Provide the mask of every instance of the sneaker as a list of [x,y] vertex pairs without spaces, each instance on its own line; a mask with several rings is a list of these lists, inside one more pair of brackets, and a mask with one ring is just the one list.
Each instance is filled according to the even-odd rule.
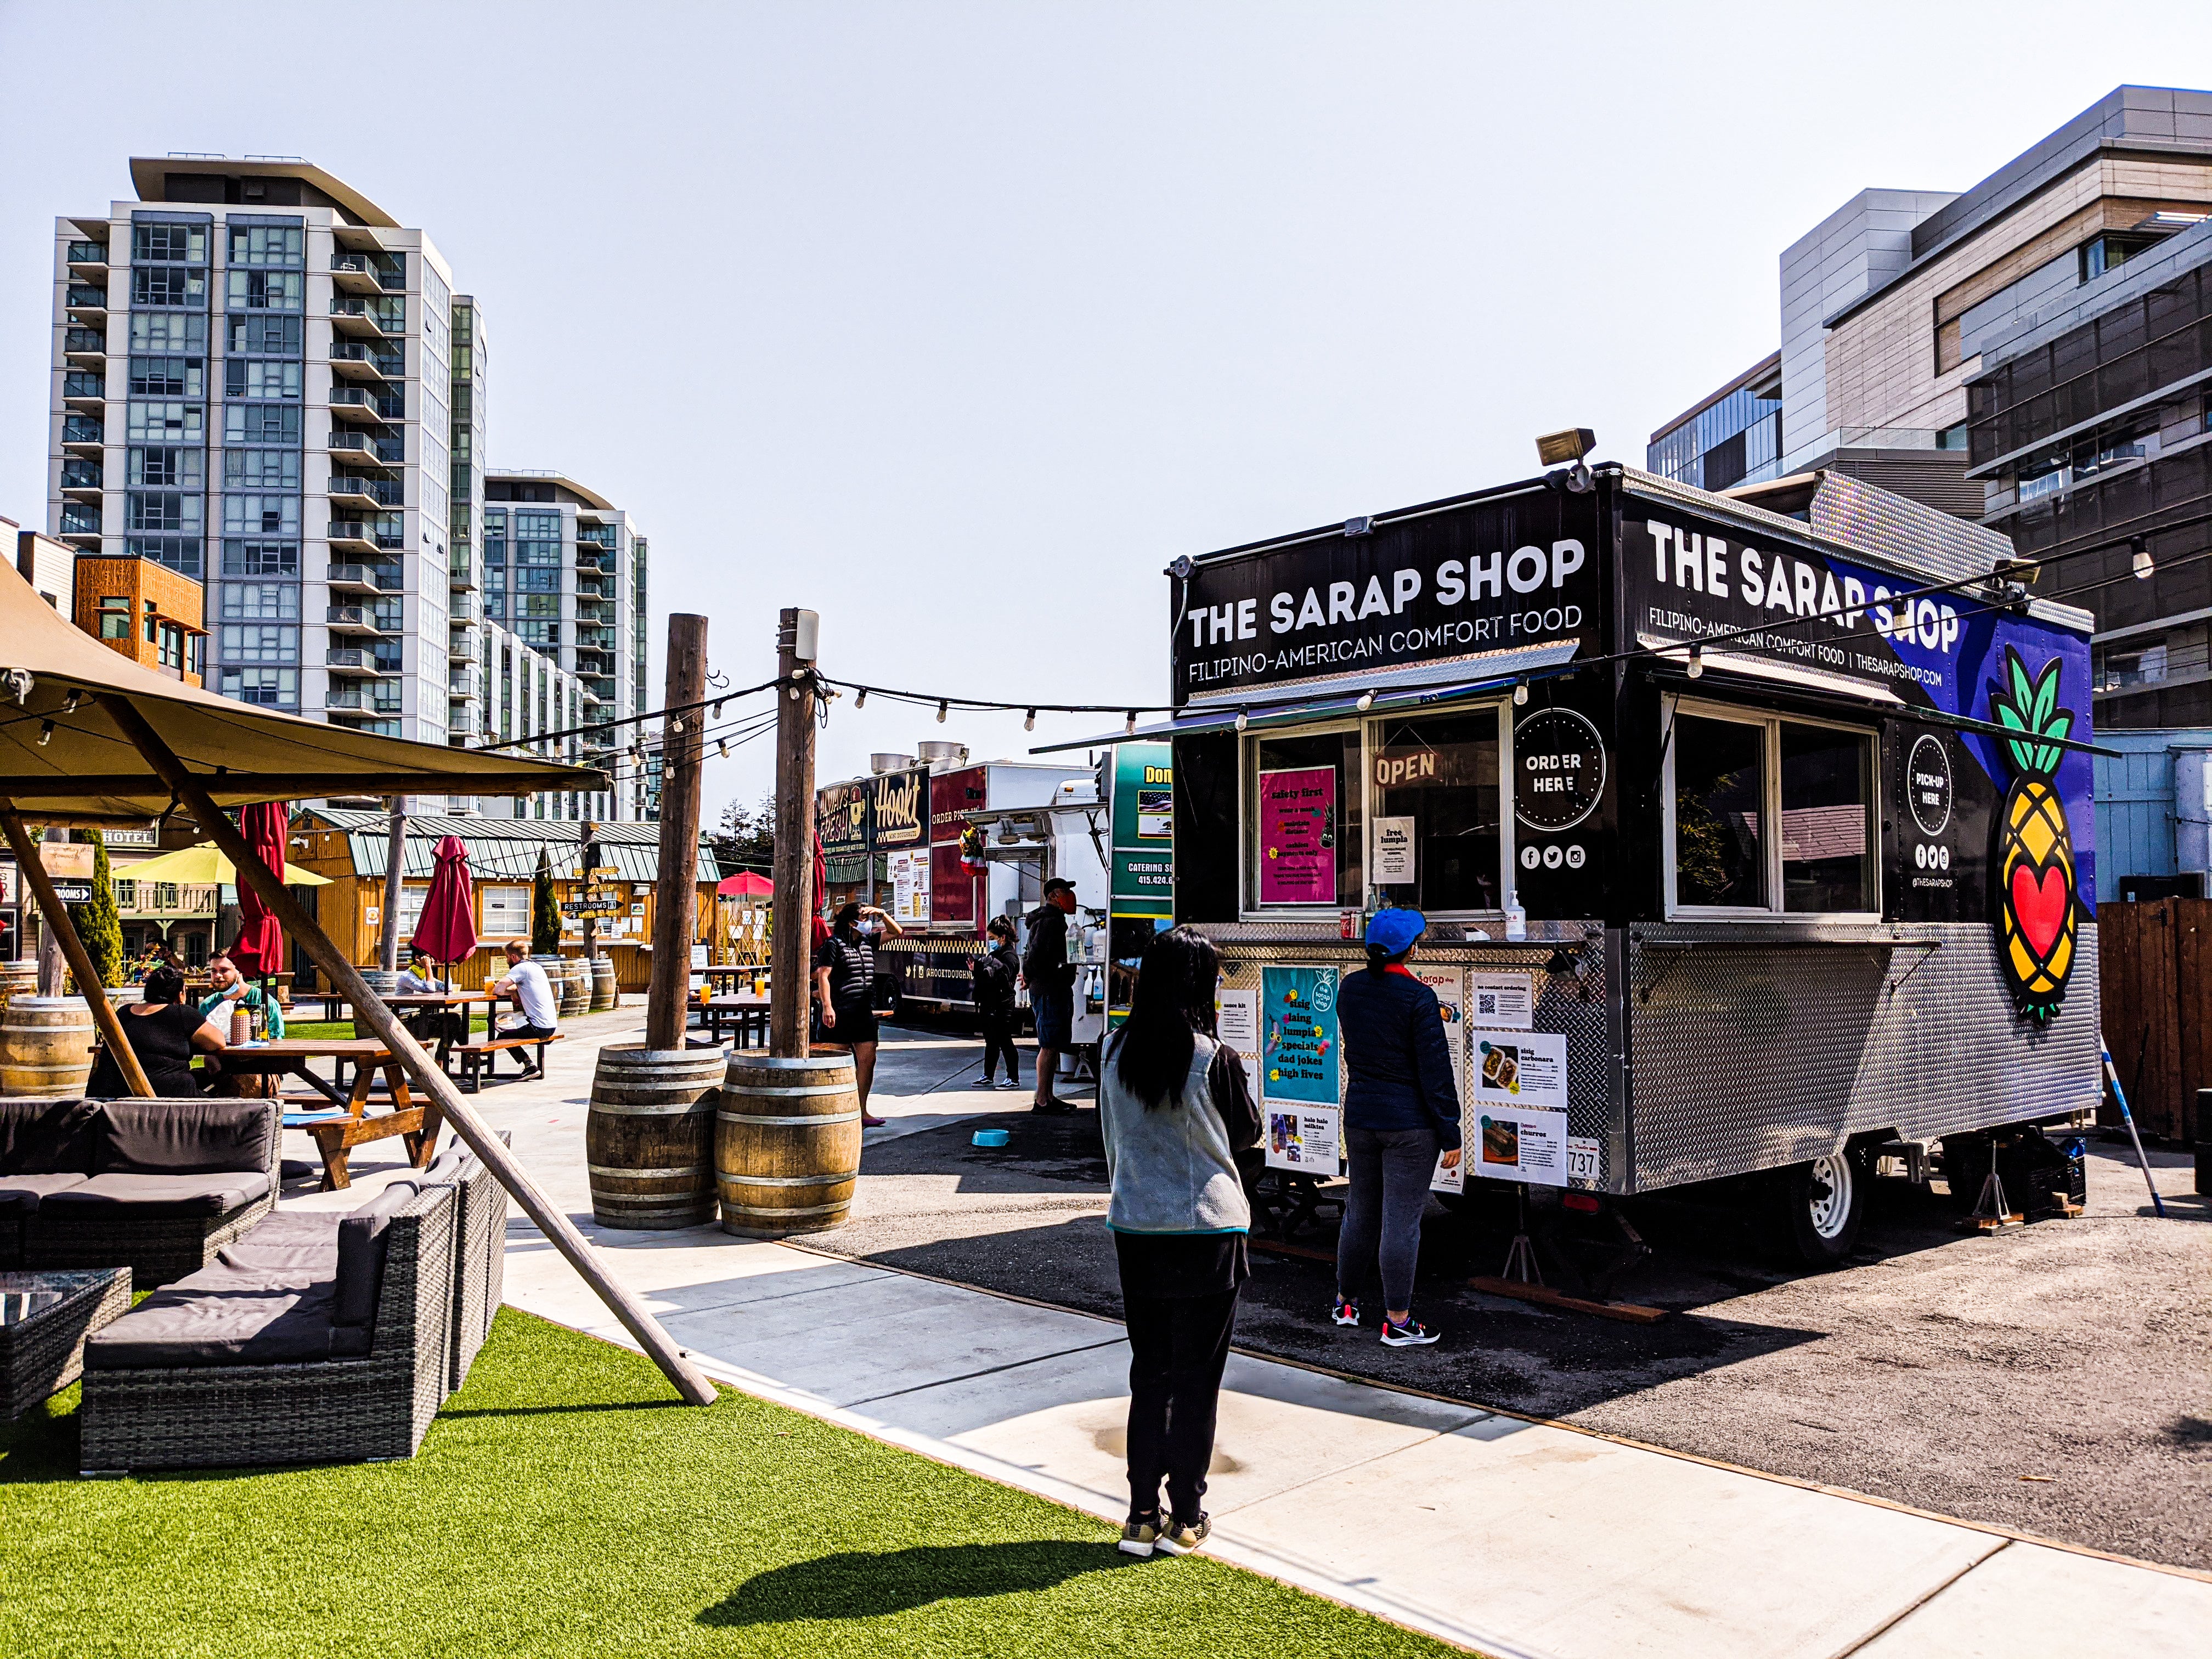
[[1332,1316],[1334,1324],[1341,1327],[1357,1327],[1360,1322],[1359,1310],[1355,1300],[1340,1299],[1334,1304]]
[[1155,1540],[1157,1549],[1172,1555],[1188,1554],[1200,1547],[1210,1533],[1210,1518],[1202,1513],[1193,1521],[1171,1519]]
[[1141,1559],[1152,1556],[1161,1535],[1161,1518],[1157,1511],[1148,1516],[1132,1516],[1126,1523],[1118,1546],[1119,1551]]
[[1024,1086],[1017,1077],[1009,1076],[996,1086],[1003,1090],[1019,1090]]
[[1417,1320],[1409,1319],[1402,1324],[1394,1322],[1386,1318],[1382,1326],[1381,1340],[1383,1346],[1395,1347],[1432,1344],[1437,1340],[1440,1334],[1430,1331]]
[[1073,1115],[1079,1109],[1072,1104],[1057,1099],[1052,1099],[1035,1103],[1032,1108],[1033,1113],[1048,1115]]

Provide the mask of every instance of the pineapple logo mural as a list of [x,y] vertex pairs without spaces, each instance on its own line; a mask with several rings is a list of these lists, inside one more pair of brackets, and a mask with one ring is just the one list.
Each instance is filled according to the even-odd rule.
[[2064,751],[2058,743],[2074,726],[2075,712],[2057,706],[2062,664],[2055,658],[2034,678],[2014,648],[2005,651],[2007,690],[1992,691],[1991,709],[1997,723],[2021,735],[2002,741],[2014,774],[2002,807],[1996,863],[2002,963],[2019,1012],[2041,1024],[2056,1017],[2075,960],[2077,874],[2071,830],[2054,781]]

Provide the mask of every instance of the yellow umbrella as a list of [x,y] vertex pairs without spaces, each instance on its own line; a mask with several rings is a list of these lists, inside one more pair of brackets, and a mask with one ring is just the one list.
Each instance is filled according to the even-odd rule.
[[[116,874],[131,880],[170,882],[183,885],[236,884],[235,866],[211,842],[182,848],[141,862],[116,867]],[[288,864],[284,878],[286,885],[310,887],[330,884],[330,879]]]

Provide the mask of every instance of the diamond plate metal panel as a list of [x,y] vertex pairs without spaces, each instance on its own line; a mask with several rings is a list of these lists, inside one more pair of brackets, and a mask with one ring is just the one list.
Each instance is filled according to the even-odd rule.
[[[1570,1134],[1601,1142],[1599,1179],[1572,1184],[1610,1191],[1628,1190],[1614,1183],[1627,1173],[1627,1131],[1615,1086],[1617,1043],[1612,1033],[1612,955],[1605,935],[1562,928],[1560,939],[1523,943],[1423,943],[1418,958],[1419,966],[1528,974],[1534,991],[1534,1028],[1567,1036]],[[1222,953],[1224,988],[1259,989],[1262,968],[1271,965],[1334,965],[1346,974],[1364,968],[1364,949],[1357,943],[1310,936],[1289,944],[1230,936],[1236,929],[1205,927]],[[1475,1144],[1469,1079],[1459,1078],[1464,1145]],[[1546,966],[1555,948],[1567,950],[1579,971],[1552,974]]]
[[1916,1139],[2072,1111],[2095,1103],[2100,1087],[2096,927],[2081,929],[2079,961],[2063,1014],[2045,1030],[2015,1017],[1994,961],[1994,930],[1978,924],[1828,930],[1817,938],[1745,941],[1742,930],[1638,928],[1628,946],[1626,978],[1635,1190],[1648,1190],[1801,1162],[1831,1152],[1846,1136],[1884,1129]]

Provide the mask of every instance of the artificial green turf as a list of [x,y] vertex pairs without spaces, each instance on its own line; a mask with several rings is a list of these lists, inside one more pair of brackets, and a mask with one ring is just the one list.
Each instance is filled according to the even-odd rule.
[[1115,1529],[1097,1520],[769,1403],[727,1392],[706,1410],[683,1407],[644,1358],[508,1309],[414,1460],[382,1464],[109,1481],[76,1480],[76,1388],[0,1433],[0,1654],[14,1656],[1041,1656],[1442,1655],[1455,1650],[1203,1556],[1136,1560],[1114,1550]]
[[[338,1039],[350,1040],[356,1036],[355,1024],[350,1021],[287,1022],[286,1038],[305,1041]],[[487,1023],[484,1016],[478,1014],[471,1017],[470,1030],[473,1032],[485,1030]]]

